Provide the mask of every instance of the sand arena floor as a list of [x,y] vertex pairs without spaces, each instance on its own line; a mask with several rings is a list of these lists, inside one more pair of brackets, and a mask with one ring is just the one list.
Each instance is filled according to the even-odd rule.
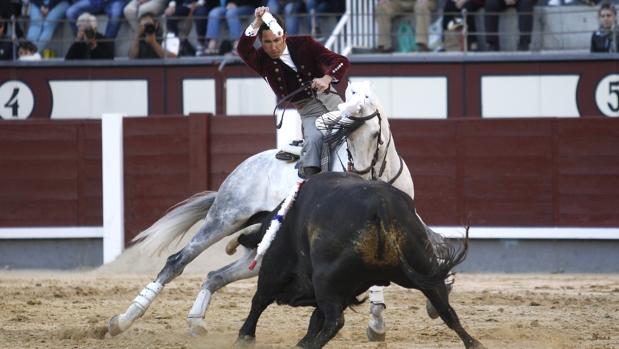
[[[125,310],[129,303],[156,273],[148,272],[121,273],[115,268],[81,272],[13,271],[0,271],[0,348],[227,348],[233,345],[237,332],[248,312],[251,298],[255,289],[255,280],[242,281],[228,286],[214,296],[206,316],[210,329],[206,336],[198,338],[189,336],[185,318],[202,281],[202,276],[193,268],[167,286],[145,315],[122,335],[112,338],[107,334],[106,323],[111,316]],[[548,275],[526,274],[458,274],[451,302],[466,329],[489,348],[619,348],[619,275],[582,275],[566,274]],[[441,320],[431,320],[425,315],[424,300],[418,291],[393,286],[386,289],[388,333],[385,343],[368,343],[365,336],[368,306],[364,304],[354,311],[346,310],[346,325],[327,348],[464,348],[459,339]],[[303,336],[310,313],[310,308],[294,308],[273,305],[263,314],[257,332],[257,348],[291,348]]]

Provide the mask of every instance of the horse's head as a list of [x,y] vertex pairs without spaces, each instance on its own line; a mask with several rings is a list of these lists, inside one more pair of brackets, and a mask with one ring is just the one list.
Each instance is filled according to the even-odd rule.
[[380,106],[377,99],[372,90],[370,82],[365,81],[361,82],[350,82],[346,90],[346,101],[338,106],[339,112],[326,113],[317,120],[317,128],[326,131],[325,140],[331,144],[339,144],[348,138],[348,147],[356,166],[365,167],[371,166],[377,147],[381,145],[387,137],[389,132],[389,127],[385,119],[381,117],[379,112]]

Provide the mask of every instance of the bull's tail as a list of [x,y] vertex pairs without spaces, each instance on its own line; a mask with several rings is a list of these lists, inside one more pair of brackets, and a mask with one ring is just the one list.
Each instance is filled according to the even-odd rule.
[[167,213],[148,228],[137,235],[132,241],[140,241],[136,246],[148,255],[160,254],[164,249],[176,239],[181,240],[184,235],[195,223],[204,218],[216,198],[217,192],[212,192],[208,191],[196,194],[172,207]]
[[410,281],[419,286],[420,289],[431,289],[443,284],[451,272],[453,268],[464,261],[468,252],[468,246],[469,226],[466,226],[465,236],[461,246],[454,247],[445,242],[441,242],[434,245],[435,254],[431,260],[432,266],[431,271],[427,274],[422,274],[416,271],[410,264],[398,246],[397,246],[403,272],[406,274]]

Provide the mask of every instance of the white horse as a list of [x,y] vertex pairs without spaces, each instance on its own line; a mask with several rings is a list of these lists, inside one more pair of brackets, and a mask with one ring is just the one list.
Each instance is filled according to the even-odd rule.
[[[114,316],[109,323],[110,335],[116,335],[128,329],[137,318],[141,317],[166,284],[182,273],[185,266],[206,249],[223,238],[236,233],[257,231],[260,221],[284,199],[298,179],[294,163],[278,160],[274,157],[277,150],[267,150],[245,160],[226,178],[217,192],[199,194],[183,202],[136,237],[145,251],[152,253],[159,252],[185,233],[190,227],[206,215],[205,221],[190,242],[175,254],[171,255],[157,277],[142,290],[124,313]],[[324,137],[331,145],[347,141],[350,170],[362,175],[367,179],[377,179],[389,182],[414,198],[413,182],[409,170],[396,150],[388,122],[376,97],[373,93],[368,82],[352,82],[346,90],[346,103],[339,105],[342,112],[327,113],[317,120],[317,126],[328,134]],[[206,334],[207,325],[204,319],[212,294],[229,283],[258,275],[259,265],[251,271],[247,268],[254,258],[256,251],[243,247],[243,256],[235,262],[218,270],[209,273],[188,315],[188,324],[193,335]],[[372,288],[370,292],[371,314],[367,333],[370,340],[381,340],[384,336],[382,288]],[[428,228],[428,233],[433,241],[443,240]]]

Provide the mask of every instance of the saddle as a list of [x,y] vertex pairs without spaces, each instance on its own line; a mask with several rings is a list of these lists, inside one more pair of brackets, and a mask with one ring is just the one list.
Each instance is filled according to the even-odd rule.
[[290,162],[294,162],[299,160],[301,152],[303,145],[303,140],[293,140],[289,145],[284,147],[277,153],[276,153],[275,157],[279,160]]

